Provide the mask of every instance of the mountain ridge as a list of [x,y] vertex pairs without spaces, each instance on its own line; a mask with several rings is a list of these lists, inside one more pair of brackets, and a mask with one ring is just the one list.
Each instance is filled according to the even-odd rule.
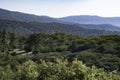
[[6,30],[10,32],[14,32],[21,35],[26,34],[41,33],[50,34],[59,33],[63,33],[75,35],[84,36],[92,36],[107,35],[115,35],[120,34],[119,32],[106,31],[102,30],[90,29],[85,29],[80,26],[82,26],[84,25],[79,25],[79,26],[77,25],[64,24],[60,23],[54,23],[56,22],[52,23],[47,23],[31,22],[24,22],[9,20],[0,20],[0,30]]
[[[65,24],[76,25],[83,28],[88,29],[104,30],[107,31],[116,31],[120,32],[120,27],[115,26],[112,24],[106,24],[108,23],[104,21],[103,18],[95,15],[96,16],[92,16],[86,15],[82,16],[82,18],[79,16],[75,16],[77,17],[72,16],[69,18],[70,17],[65,17],[65,19],[63,18],[54,18],[47,16],[39,16],[32,14],[23,13],[19,12],[6,10],[4,9],[0,9],[0,19],[11,20],[19,21],[24,22],[33,22],[48,23],[53,23],[53,22]],[[100,21],[104,22],[104,24],[100,24]],[[112,17],[113,21],[111,22],[114,22],[114,17],[113,19]],[[117,19],[119,21],[120,21],[118,17]],[[81,22],[81,23],[79,22],[80,20]],[[89,21],[94,21],[92,22],[91,22]],[[93,22],[95,21],[97,22]],[[74,18],[71,18],[72,17]],[[115,18],[116,20],[116,17]],[[83,25],[84,24],[86,25]]]
[[94,15],[95,16],[85,15],[81,15],[79,16],[70,16],[59,18],[58,19],[58,20],[72,22],[82,24],[110,24],[115,26],[119,26],[120,28],[120,22],[119,24],[120,18],[120,17],[102,17]]
[[48,16],[40,16],[32,14],[25,13],[14,11],[7,10],[3,9],[0,8],[0,18],[2,19],[15,20],[19,21],[32,22],[32,21],[35,22],[59,22],[57,20]]

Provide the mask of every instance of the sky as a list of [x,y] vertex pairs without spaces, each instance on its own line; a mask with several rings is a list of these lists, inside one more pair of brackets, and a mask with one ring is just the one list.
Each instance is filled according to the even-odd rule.
[[120,0],[0,0],[0,8],[9,10],[22,12],[27,13],[38,15],[43,15],[52,17],[56,17],[56,18],[68,16],[81,15],[96,15],[104,17],[117,17],[119,16],[120,18]]

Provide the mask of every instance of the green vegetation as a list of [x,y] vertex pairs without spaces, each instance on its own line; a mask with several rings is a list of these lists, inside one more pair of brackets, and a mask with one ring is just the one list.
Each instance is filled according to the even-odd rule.
[[120,80],[120,36],[118,35],[105,36],[93,37],[84,37],[69,35],[61,33],[49,34],[39,34],[23,35],[18,35],[14,33],[12,33],[8,32],[4,30],[0,32],[0,80]]
[[114,72],[104,72],[104,70],[102,69],[98,69],[94,66],[93,65],[90,69],[90,67],[86,67],[81,61],[75,60],[70,63],[67,62],[69,61],[64,60],[60,61],[62,60],[56,59],[54,63],[50,62],[41,61],[40,63],[36,63],[30,60],[23,63],[24,64],[16,65],[16,66],[14,70],[12,70],[10,66],[7,66],[3,68],[4,67],[0,67],[0,75],[1,73],[0,78],[2,80],[9,80],[7,79],[12,80],[119,80],[120,78],[120,76]]
[[[45,23],[29,22],[22,22],[18,21],[6,20],[0,19],[0,30],[5,30],[10,32],[14,32],[20,35],[27,34],[40,33],[47,34],[62,33],[70,34],[74,35],[85,36],[91,36],[106,35],[113,35],[120,34],[120,32],[106,31],[102,30],[88,29],[83,28],[83,26],[89,26],[87,25],[82,25],[84,24],[77,25],[71,24],[55,23],[56,22],[50,23]],[[99,25],[102,27],[106,26],[109,27],[109,25]],[[97,25],[96,26],[97,28]]]

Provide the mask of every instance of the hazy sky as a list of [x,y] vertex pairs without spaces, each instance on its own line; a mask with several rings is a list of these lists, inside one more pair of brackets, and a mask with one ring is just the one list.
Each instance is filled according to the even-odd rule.
[[40,15],[45,15],[53,17],[60,17],[74,15],[97,15],[107,17],[119,16],[120,18],[120,0],[0,0],[0,8],[16,11],[20,11],[21,12],[33,14]]

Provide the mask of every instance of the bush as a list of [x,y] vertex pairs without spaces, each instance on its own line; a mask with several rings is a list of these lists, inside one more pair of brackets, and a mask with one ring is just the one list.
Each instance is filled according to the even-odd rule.
[[9,67],[7,67],[6,71],[4,68],[0,67],[0,80],[5,80],[9,78],[9,80],[120,80],[120,75],[117,74],[117,72],[108,72],[108,73],[103,70],[104,69],[99,69],[94,66],[93,65],[90,69],[90,67],[88,67],[81,62],[83,61],[79,61],[76,59],[72,62],[70,63],[66,60],[62,60],[56,59],[54,63],[50,62],[41,61],[41,63],[38,63],[38,64],[30,60],[20,65],[16,65],[18,66],[16,71],[14,71]]

